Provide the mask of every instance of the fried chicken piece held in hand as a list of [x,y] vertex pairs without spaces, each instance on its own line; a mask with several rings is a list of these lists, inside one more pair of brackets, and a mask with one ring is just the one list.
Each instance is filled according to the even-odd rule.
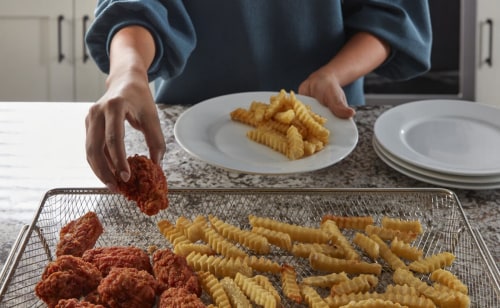
[[135,155],[127,158],[127,160],[130,166],[131,174],[130,178],[128,182],[124,182],[119,175],[116,175],[116,179],[118,184],[118,189],[127,199],[135,201],[142,212],[149,216],[156,215],[159,211],[167,208],[169,203],[167,198],[168,188],[166,178],[161,167],[156,164],[150,159],[143,155]]
[[56,248],[56,256],[68,255],[72,255],[76,257],[81,257],[86,250],[93,248],[99,237],[104,231],[103,227],[96,213],[91,211],[90,211],[79,218],[69,222],[69,223],[62,227],[59,234],[60,239]]
[[143,270],[138,270],[134,268],[113,268],[108,275],[102,280],[97,289],[99,294],[99,302],[108,307],[113,308],[151,308],[155,303],[158,290],[158,283],[152,275]]
[[42,274],[42,279],[37,284],[35,288],[36,295],[46,303],[50,307],[54,307],[62,299],[79,298],[86,295],[97,288],[102,278],[100,271],[93,265],[77,257],[70,255],[64,255],[59,257],[54,261],[49,263]]

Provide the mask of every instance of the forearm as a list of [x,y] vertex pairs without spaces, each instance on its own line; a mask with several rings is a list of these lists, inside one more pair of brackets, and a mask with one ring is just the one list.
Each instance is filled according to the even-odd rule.
[[332,60],[320,69],[327,74],[333,74],[338,81],[341,87],[349,84],[372,71],[384,62],[390,54],[390,46],[385,42],[373,35],[366,32],[359,32],[352,37]]
[[113,37],[110,48],[110,70],[107,82],[108,85],[117,79],[120,79],[125,74],[138,74],[142,76],[147,80],[147,73],[150,66],[154,59],[155,53],[155,43],[153,37],[147,29],[139,26],[129,26],[118,31]]

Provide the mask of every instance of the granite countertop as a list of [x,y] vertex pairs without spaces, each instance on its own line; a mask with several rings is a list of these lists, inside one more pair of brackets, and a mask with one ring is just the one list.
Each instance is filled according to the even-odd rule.
[[[168,178],[169,186],[175,188],[285,188],[311,187],[324,188],[414,188],[438,187],[408,177],[392,169],[379,159],[372,146],[373,126],[378,116],[391,107],[387,106],[367,106],[358,108],[355,120],[359,133],[359,139],[357,147],[346,158],[330,167],[312,172],[288,175],[266,175],[244,174],[223,169],[208,164],[185,152],[175,140],[173,133],[173,126],[177,118],[186,108],[181,106],[163,106],[159,105],[159,113],[167,144],[167,153],[163,162],[163,168]],[[500,189],[471,191],[473,190],[452,189],[458,197],[472,226],[478,229],[491,253],[498,267],[500,263],[500,248],[498,244],[500,240]],[[4,226],[12,226],[9,230],[0,229],[0,267],[4,264],[9,250],[22,224],[29,223],[29,219],[14,219],[9,220]],[[126,134],[126,146],[128,154],[148,154],[144,139],[141,133],[127,127]],[[0,223],[5,222],[0,219]]]

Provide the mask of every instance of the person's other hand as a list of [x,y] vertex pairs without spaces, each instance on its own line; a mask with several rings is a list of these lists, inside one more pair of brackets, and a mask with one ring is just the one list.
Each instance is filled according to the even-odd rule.
[[324,73],[321,69],[311,74],[304,82],[303,80],[298,89],[299,94],[313,97],[326,106],[333,112],[333,114],[340,118],[349,118],[355,115],[354,109],[348,106],[347,100],[344,92],[337,79],[334,74]]
[[160,163],[166,150],[165,140],[162,132],[156,107],[146,77],[139,73],[130,71],[115,75],[119,78],[108,78],[107,91],[90,109],[86,119],[86,151],[87,159],[96,176],[112,191],[116,192],[116,185],[115,174],[120,176],[126,182],[130,177],[130,168],[127,162],[124,139],[125,131],[125,121],[129,122],[131,126],[143,132],[150,154],[150,158],[156,163]]

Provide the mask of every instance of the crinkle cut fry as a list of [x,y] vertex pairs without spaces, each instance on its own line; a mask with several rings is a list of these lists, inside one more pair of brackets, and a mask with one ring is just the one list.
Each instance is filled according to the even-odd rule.
[[452,264],[455,259],[455,257],[452,253],[448,252],[443,252],[438,254],[432,255],[423,259],[415,261],[409,264],[408,268],[413,271],[420,273],[430,273],[440,268],[443,268]]
[[442,308],[467,308],[470,304],[470,300],[468,296],[464,294],[459,292],[453,293],[448,293],[440,291],[436,289],[422,281],[420,279],[413,275],[413,273],[406,269],[396,269],[393,275],[393,279],[395,283],[400,284],[406,284],[410,286],[415,287],[420,293],[426,297],[430,298],[436,305]]
[[397,237],[392,240],[390,247],[391,251],[399,257],[412,261],[414,261],[422,259],[423,251],[420,249],[402,241],[400,241]]
[[265,257],[250,256],[246,256],[244,260],[248,266],[255,270],[260,272],[275,273],[279,273],[281,270],[281,265],[278,263],[272,260]]
[[329,238],[328,234],[321,229],[308,227],[292,224],[281,222],[277,220],[272,219],[263,217],[259,217],[254,215],[249,215],[249,221],[252,227],[261,227],[289,234],[292,240],[305,243],[324,243],[328,242]]
[[273,295],[276,300],[277,304],[280,305],[281,303],[281,298],[279,292],[276,290],[274,286],[268,278],[267,276],[260,275],[256,275],[252,277],[251,278],[251,279],[268,291]]
[[355,302],[367,299],[380,298],[381,298],[381,294],[374,292],[364,292],[362,293],[354,293],[344,294],[332,296],[330,295],[325,298],[325,300],[331,308],[338,308],[342,306],[346,305],[352,301],[356,301]]
[[[309,131],[319,139],[326,144],[328,143],[328,139],[330,132],[323,126],[314,119],[309,112],[306,106],[299,100],[295,99],[294,102],[293,108],[295,112],[297,118],[307,127]],[[290,94],[294,96],[293,92]]]
[[360,256],[349,241],[340,230],[336,224],[333,220],[327,220],[321,223],[320,228],[325,231],[328,235],[328,237],[332,239],[332,241],[338,245],[344,250],[345,258],[351,260],[359,260]]
[[281,277],[282,289],[285,296],[291,299],[297,303],[301,303],[303,300],[302,295],[300,291],[300,288],[297,282],[297,275],[294,267],[287,264],[282,265]]
[[265,308],[274,308],[278,306],[276,300],[272,294],[260,285],[255,281],[248,277],[240,273],[237,273],[234,279],[236,283],[239,287],[246,295],[249,299],[257,304],[262,306]]
[[372,216],[339,216],[331,214],[325,214],[322,218],[321,224],[327,220],[333,220],[337,225],[341,229],[351,229],[364,231],[367,225],[374,225],[374,220]]
[[365,228],[365,232],[368,236],[369,235],[375,234],[384,240],[392,240],[397,237],[398,239],[407,243],[411,243],[412,242],[416,239],[418,235],[417,233],[409,232],[405,232],[398,230],[394,229],[390,229],[378,226],[372,225],[367,225]]
[[339,308],[408,308],[408,306],[404,306],[398,303],[395,303],[388,300],[378,299],[367,299],[357,302],[352,302]]
[[262,227],[254,227],[253,226],[252,231],[265,237],[269,240],[267,241],[272,244],[288,251],[292,250],[292,241],[290,235],[286,233]]
[[373,240],[379,245],[380,252],[380,256],[386,261],[393,270],[400,268],[406,269],[407,267],[405,263],[395,254],[391,251],[389,247],[380,237],[375,234],[370,235],[370,237]]
[[318,287],[326,288],[330,288],[335,284],[337,284],[341,282],[346,281],[349,279],[347,275],[343,272],[339,273],[333,273],[325,275],[317,276],[312,276],[304,277],[301,282],[302,284],[307,285]]
[[259,254],[268,254],[270,250],[269,243],[265,237],[253,232],[240,229],[240,228],[225,222],[222,220],[212,215],[209,215],[209,220],[213,228],[220,234],[229,240],[236,242]]
[[234,110],[230,113],[230,115],[231,119],[238,122],[249,125],[253,127],[257,127],[259,123],[254,117],[254,113],[243,108],[238,108]]
[[212,274],[208,272],[203,271],[199,271],[198,274],[202,287],[210,296],[214,302],[218,307],[231,307],[230,300],[223,287],[217,278]]
[[404,220],[397,218],[393,218],[385,216],[381,219],[381,226],[385,228],[397,230],[404,232],[411,233],[422,234],[423,232],[423,228],[419,220]]
[[244,258],[248,255],[244,251],[225,238],[210,227],[204,227],[204,234],[206,241],[213,250],[222,255],[229,257],[237,257]]
[[332,286],[331,291],[332,296],[340,294],[356,293],[361,292],[365,292],[370,290],[375,287],[378,283],[378,278],[373,275],[362,274],[351,279],[346,280]]
[[375,260],[379,257],[380,251],[380,247],[378,243],[364,234],[357,232],[356,233],[353,239],[353,243],[354,243],[359,246],[362,250],[374,260]]
[[157,225],[160,232],[174,247],[180,244],[188,244],[193,243],[184,235],[185,234],[169,221],[165,219],[158,221]]
[[344,251],[341,247],[334,245],[327,244],[309,243],[297,243],[292,246],[291,253],[295,256],[304,258],[308,258],[311,252],[319,252],[332,257],[341,258],[345,257]]
[[301,293],[304,297],[305,303],[307,303],[308,307],[315,308],[328,308],[329,306],[317,292],[315,289],[308,285],[301,285]]
[[377,263],[370,263],[362,261],[356,260],[349,260],[330,257],[321,253],[317,252],[312,252],[309,257],[309,263],[313,269],[333,273],[339,273],[343,272],[353,274],[369,274],[380,275],[382,271],[382,266]]
[[289,159],[294,160],[298,159],[304,156],[304,141],[302,136],[299,132],[295,126],[291,125],[288,129],[286,134],[287,138],[287,151],[286,155],[287,155]]
[[221,278],[226,276],[230,277],[234,277],[236,273],[240,272],[246,275],[251,276],[253,272],[252,268],[247,264],[244,258],[237,258],[227,257],[212,255],[206,255],[195,252],[191,252],[186,258],[188,265],[196,271],[204,271],[209,272],[216,276]]
[[463,284],[461,280],[452,273],[446,270],[442,269],[437,269],[431,273],[430,278],[433,281],[437,282],[446,286],[450,288],[458,291],[465,294],[468,294],[468,287],[464,284]]
[[231,303],[232,307],[245,308],[252,308],[252,305],[250,301],[238,286],[232,278],[228,277],[225,277],[220,280],[220,282],[228,297]]
[[259,126],[257,129],[251,130],[247,132],[247,137],[252,140],[259,143],[269,147],[274,150],[282,154],[287,155],[288,149],[288,144],[287,140],[285,136],[273,131],[263,129]]

